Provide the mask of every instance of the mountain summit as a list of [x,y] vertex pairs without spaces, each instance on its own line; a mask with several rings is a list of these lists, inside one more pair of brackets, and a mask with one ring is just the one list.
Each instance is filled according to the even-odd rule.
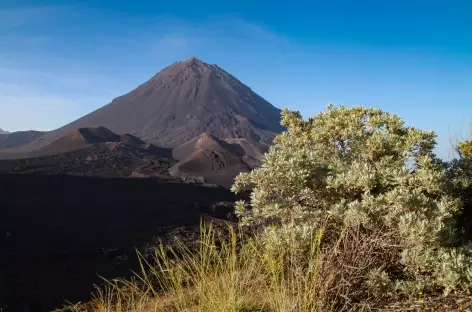
[[103,126],[116,133],[130,133],[146,141],[165,147],[175,147],[196,137],[203,133],[208,133],[220,139],[235,138],[243,138],[252,142],[270,143],[276,134],[282,130],[280,123],[280,110],[269,103],[233,76],[216,65],[206,64],[194,56],[185,60],[173,64],[165,68],[149,80],[127,94],[116,98],[109,104],[65,126],[47,134],[45,138],[62,136],[79,128],[94,126]]

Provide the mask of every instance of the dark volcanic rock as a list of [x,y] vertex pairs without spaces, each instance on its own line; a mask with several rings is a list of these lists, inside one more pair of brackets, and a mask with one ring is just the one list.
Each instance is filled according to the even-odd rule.
[[94,144],[81,149],[55,155],[31,158],[11,160],[0,160],[0,173],[43,174],[65,174],[85,176],[112,177],[129,177],[141,173],[140,177],[153,177],[170,178],[168,170],[175,162],[165,157],[170,157],[170,151],[165,152],[158,148],[141,149],[119,142],[112,142],[110,143],[104,143]]
[[[51,141],[68,134],[79,128],[94,126],[103,126],[116,133],[130,133],[148,142],[165,147],[175,147],[196,137],[200,134],[206,132],[220,139],[233,138],[244,138],[250,141],[270,143],[276,133],[281,132],[280,119],[280,111],[258,95],[237,79],[216,65],[207,64],[195,58],[190,58],[166,68],[131,92],[115,99],[109,104],[65,126],[47,134],[43,139]],[[27,149],[31,150],[38,147],[33,145]]]
[[234,201],[234,196],[227,190],[157,179],[105,178],[72,176],[68,175],[0,174],[0,286],[0,311],[50,311],[69,301],[76,302],[89,300],[94,283],[103,284],[101,278],[130,277],[131,270],[139,271],[135,250],[163,235],[163,229],[181,229],[181,234],[192,239],[197,235],[202,211],[212,211],[213,203]]

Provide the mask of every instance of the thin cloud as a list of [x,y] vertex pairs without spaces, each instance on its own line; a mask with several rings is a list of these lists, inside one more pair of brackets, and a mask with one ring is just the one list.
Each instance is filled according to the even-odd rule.
[[47,29],[60,19],[65,17],[69,12],[66,7],[54,6],[36,6],[33,7],[0,8],[0,46],[3,47],[2,52],[26,51],[35,49],[51,41],[52,37]]
[[8,30],[21,27],[30,26],[46,21],[58,16],[64,12],[65,7],[55,6],[40,6],[38,7],[28,7],[6,8],[0,9],[0,30]]
[[23,45],[21,46],[30,45],[38,45],[46,43],[51,40],[51,37],[46,35],[30,35],[20,34],[9,32],[7,33],[0,33],[0,43],[6,46],[16,45],[14,46]]
[[225,48],[233,46],[246,51],[255,47],[271,50],[281,51],[287,49],[298,49],[297,45],[286,38],[262,25],[230,16],[220,16],[220,17],[204,21],[197,22],[190,22],[174,18],[175,19],[166,18],[165,23],[162,21],[156,23],[158,29],[155,34],[148,35],[150,38],[155,35],[158,39],[151,39],[153,49],[157,52],[162,53],[188,53],[189,57],[197,52]]
[[230,20],[230,22],[234,28],[245,35],[247,38],[258,39],[263,39],[264,43],[270,43],[281,46],[285,46],[296,47],[293,43],[285,37],[277,33],[262,25],[250,22],[246,20],[234,18]]
[[155,44],[156,48],[161,49],[182,49],[188,46],[191,41],[188,37],[179,35],[175,35],[171,34],[170,35],[166,35],[156,40]]

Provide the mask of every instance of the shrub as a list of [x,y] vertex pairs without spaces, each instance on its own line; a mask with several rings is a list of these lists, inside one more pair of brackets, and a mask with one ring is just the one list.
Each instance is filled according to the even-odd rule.
[[448,163],[448,174],[451,184],[450,186],[451,194],[460,199],[461,205],[461,212],[457,218],[458,227],[463,237],[465,242],[470,242],[472,239],[472,140],[464,140],[456,144],[455,147],[458,157]]
[[[237,193],[251,187],[252,191],[249,205],[242,201],[237,203],[235,211],[243,224],[261,227],[263,241],[277,250],[295,242],[288,238],[296,235],[297,245],[303,250],[309,237],[324,224],[329,223],[333,233],[340,232],[343,227],[352,228],[359,227],[362,235],[370,236],[374,233],[390,233],[381,250],[373,250],[371,256],[378,259],[380,253],[392,254],[389,265],[378,266],[379,261],[373,261],[366,282],[373,289],[382,289],[386,291],[412,293],[440,288],[447,292],[454,289],[468,288],[472,282],[471,248],[467,246],[453,247],[459,240],[454,217],[460,206],[460,202],[448,194],[447,177],[443,164],[434,154],[435,133],[406,126],[398,116],[380,110],[361,107],[330,106],[305,122],[299,112],[284,110],[282,116],[282,125],[287,126],[287,131],[277,137],[260,168],[238,176],[232,190]],[[324,244],[333,244],[329,234]]]
[[[260,168],[237,177],[233,192],[251,191],[250,203],[238,202],[236,208],[242,225],[255,227],[257,236],[248,236],[232,229],[221,237],[211,228],[202,227],[201,238],[191,249],[178,241],[175,245],[157,247],[152,261],[139,254],[142,271],[133,281],[120,280],[108,281],[108,287],[99,291],[95,299],[88,303],[66,307],[63,311],[85,312],[90,311],[114,312],[135,311],[269,311],[369,311],[373,309],[402,311],[430,307],[427,300],[419,304],[398,296],[402,294],[417,295],[421,292],[437,290],[452,291],[469,289],[472,282],[472,247],[461,238],[457,223],[457,213],[464,204],[463,190],[469,185],[471,170],[467,148],[461,148],[461,156],[446,166],[432,152],[435,145],[435,134],[406,126],[399,117],[379,110],[360,107],[350,108],[329,106],[327,110],[304,122],[298,112],[284,111],[282,121],[288,130],[277,138]],[[461,292],[455,305],[471,300]],[[434,293],[428,298],[443,298]],[[441,311],[454,310],[450,305]]]

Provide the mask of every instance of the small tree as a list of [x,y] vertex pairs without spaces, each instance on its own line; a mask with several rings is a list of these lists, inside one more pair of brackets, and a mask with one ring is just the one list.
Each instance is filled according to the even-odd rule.
[[330,106],[305,122],[299,112],[283,110],[282,123],[288,130],[276,138],[261,167],[249,173],[243,173],[238,176],[232,189],[235,193],[252,188],[250,205],[239,201],[236,206],[236,212],[243,224],[263,227],[263,238],[269,244],[294,243],[293,236],[299,245],[327,220],[339,231],[344,227],[359,226],[366,232],[382,231],[392,233],[392,250],[397,256],[396,273],[382,272],[385,268],[371,268],[373,277],[379,278],[384,285],[386,280],[393,289],[405,291],[421,290],[428,286],[449,289],[468,286],[472,281],[472,274],[469,247],[451,248],[458,240],[453,217],[460,205],[459,201],[447,195],[447,178],[443,164],[434,156],[435,133],[406,126],[398,116],[376,109],[358,107]]

